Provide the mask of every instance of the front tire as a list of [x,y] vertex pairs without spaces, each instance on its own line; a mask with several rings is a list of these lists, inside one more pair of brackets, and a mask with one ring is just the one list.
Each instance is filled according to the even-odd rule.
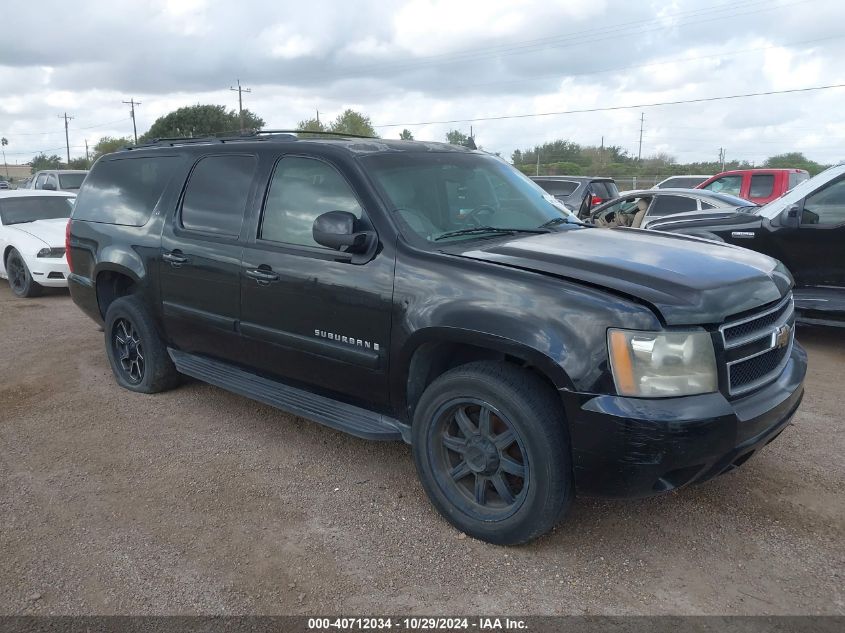
[[20,298],[27,298],[39,296],[43,288],[33,278],[21,255],[16,249],[12,249],[9,254],[5,264],[8,281],[14,295]]
[[554,390],[530,371],[499,362],[475,362],[449,371],[433,382],[422,395],[415,412],[412,432],[414,459],[421,482],[433,505],[455,527],[473,537],[496,544],[515,544],[527,542],[550,530],[569,508],[574,489],[569,445],[562,408]]
[[141,300],[134,296],[127,296],[113,300],[106,313],[104,330],[107,356],[118,384],[129,390],[144,393],[155,393],[167,390],[177,386],[180,380],[180,375],[175,368],[150,314]]

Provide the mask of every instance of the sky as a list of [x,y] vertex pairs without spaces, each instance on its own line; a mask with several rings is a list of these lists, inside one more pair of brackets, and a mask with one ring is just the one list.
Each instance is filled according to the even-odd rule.
[[[236,80],[252,91],[244,94],[244,106],[264,118],[268,128],[289,128],[317,113],[326,121],[350,107],[370,116],[380,136],[396,138],[405,126],[420,140],[444,140],[448,129],[472,130],[479,145],[504,157],[546,141],[565,139],[584,144],[618,145],[637,156],[642,115],[642,157],[666,152],[681,162],[716,160],[722,147],[728,159],[761,163],[768,156],[797,150],[824,164],[845,161],[845,88],[652,107],[647,104],[845,84],[845,3],[841,0],[358,0],[336,1],[242,0],[238,3],[209,0],[79,0],[70,2],[4,0],[3,36],[0,40],[0,136],[7,138],[6,154],[9,164],[26,162],[40,151],[65,156],[64,112],[68,113],[71,157],[80,156],[102,136],[132,136],[128,99],[142,102],[135,111],[139,135],[157,118],[181,106],[211,103],[237,109]],[[534,116],[538,114],[597,109],[601,111]]]

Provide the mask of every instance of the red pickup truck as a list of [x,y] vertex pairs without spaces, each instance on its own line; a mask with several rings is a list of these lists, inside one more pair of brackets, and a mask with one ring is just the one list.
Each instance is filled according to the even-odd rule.
[[727,171],[714,175],[695,188],[706,189],[716,192],[731,194],[759,204],[764,204],[779,197],[792,188],[809,178],[808,172],[800,169],[744,169]]

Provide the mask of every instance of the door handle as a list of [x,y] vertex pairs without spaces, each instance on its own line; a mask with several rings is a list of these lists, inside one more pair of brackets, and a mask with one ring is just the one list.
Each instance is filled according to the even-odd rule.
[[175,269],[186,263],[188,263],[188,258],[183,256],[180,251],[176,250],[171,252],[166,252],[162,254],[162,259],[167,262],[171,264]]
[[267,285],[272,282],[279,280],[279,275],[271,270],[273,269],[260,267],[245,270],[245,275],[250,278],[256,280],[259,285]]

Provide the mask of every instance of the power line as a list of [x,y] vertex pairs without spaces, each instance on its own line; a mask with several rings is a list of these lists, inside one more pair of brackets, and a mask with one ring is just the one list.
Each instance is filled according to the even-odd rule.
[[67,157],[67,161],[69,165],[70,162],[70,150],[68,130],[68,121],[73,119],[75,117],[69,117],[66,112],[62,115],[58,115],[58,118],[64,118],[64,122],[66,141]]
[[761,96],[765,96],[825,90],[845,87],[845,83],[803,88],[729,95],[682,100],[615,106],[591,108],[551,112],[466,118],[459,119],[432,121],[408,122],[374,125],[375,128],[388,128],[395,127],[461,123],[540,117],[609,111],[697,103],[709,102]]
[[[250,93],[252,89],[248,88],[243,88],[240,83],[239,78],[237,81],[237,88],[231,87],[230,88],[231,91],[237,91],[238,93],[239,112],[240,130],[241,134],[245,131],[244,124],[243,110],[242,99],[242,93],[245,92]],[[136,142],[137,144],[137,137]]]
[[137,131],[135,113],[135,105],[141,105],[141,102],[135,102],[133,97],[128,101],[122,101],[123,104],[127,104],[131,106],[130,115],[133,123],[133,127],[134,141],[137,145]]

